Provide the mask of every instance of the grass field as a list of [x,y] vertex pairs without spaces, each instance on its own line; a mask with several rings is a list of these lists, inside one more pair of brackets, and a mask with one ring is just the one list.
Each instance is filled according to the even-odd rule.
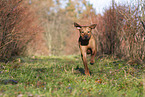
[[141,65],[133,64],[131,65],[122,60],[113,58],[108,56],[100,58],[97,58],[95,64],[93,65],[89,65],[90,73],[91,71],[91,76],[85,76],[84,73],[84,67],[81,60],[80,56],[52,56],[50,57],[18,57],[14,60],[12,60],[6,63],[0,62],[0,96],[7,97],[11,96],[12,97],[26,97],[30,96],[37,97],[88,97],[143,97],[143,82],[142,73],[143,69]]

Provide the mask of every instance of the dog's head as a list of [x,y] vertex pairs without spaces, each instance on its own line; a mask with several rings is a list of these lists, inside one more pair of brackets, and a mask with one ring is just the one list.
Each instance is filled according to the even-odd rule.
[[80,33],[80,37],[84,40],[89,40],[91,38],[92,32],[91,33],[92,29],[94,29],[96,26],[96,24],[93,24],[89,26],[80,26],[79,24],[75,23],[74,22],[74,26],[78,29]]

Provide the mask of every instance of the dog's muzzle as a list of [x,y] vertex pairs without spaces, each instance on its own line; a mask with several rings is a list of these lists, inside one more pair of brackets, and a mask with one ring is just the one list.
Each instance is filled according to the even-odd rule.
[[87,39],[88,39],[88,35],[85,35],[84,38]]
[[84,40],[89,40],[90,38],[90,36],[86,35],[80,37]]

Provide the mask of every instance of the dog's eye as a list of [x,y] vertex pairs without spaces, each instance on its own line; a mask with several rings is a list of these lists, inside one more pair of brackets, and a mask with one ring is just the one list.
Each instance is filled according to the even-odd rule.
[[90,33],[90,31],[87,32]]

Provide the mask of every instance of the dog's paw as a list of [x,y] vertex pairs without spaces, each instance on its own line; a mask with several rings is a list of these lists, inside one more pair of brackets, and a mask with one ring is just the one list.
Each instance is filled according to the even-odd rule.
[[90,62],[90,65],[93,65],[95,63]]

